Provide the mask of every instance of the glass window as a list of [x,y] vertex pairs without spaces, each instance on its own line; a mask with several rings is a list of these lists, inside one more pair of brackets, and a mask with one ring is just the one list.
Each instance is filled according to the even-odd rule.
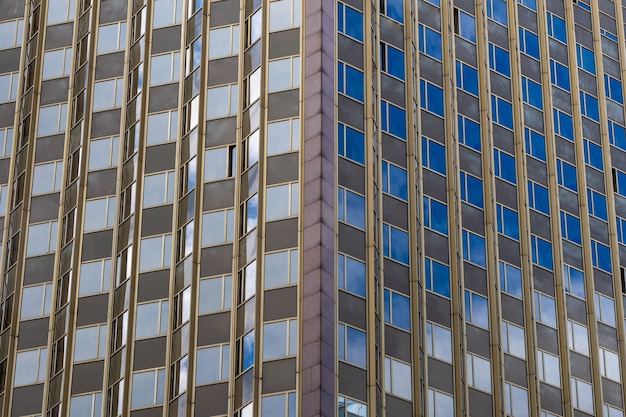
[[626,173],[625,173],[614,168],[612,169],[613,179],[613,185],[614,191],[620,195],[626,196]]
[[111,261],[107,259],[95,261],[80,264],[80,276],[78,292],[80,296],[90,295],[102,292],[108,292],[109,288],[111,269]]
[[205,150],[204,181],[214,181],[228,178],[233,176],[236,168],[236,147],[233,145]]
[[239,25],[233,25],[229,26],[209,30],[209,48],[208,55],[209,59],[219,58],[236,54],[239,52],[239,43],[240,29]]
[[[469,93],[474,95],[478,95],[478,70],[462,62],[457,60],[456,63],[456,79],[457,87]],[[493,0],[496,1],[502,1],[500,0]]]
[[175,185],[174,180],[174,171],[170,171],[157,174],[144,176],[143,205],[144,208],[152,206],[165,204],[173,202],[174,198],[174,189]]
[[15,72],[16,73],[12,73],[4,74],[0,75],[0,103],[8,101],[12,101],[16,99],[19,79],[19,73]]
[[232,116],[236,115],[238,107],[238,85],[235,84],[208,88],[206,102],[207,102],[206,109],[206,115],[207,119],[211,119]]
[[467,13],[455,8],[455,33],[467,40],[471,42],[475,42],[476,40],[475,17]]
[[504,0],[487,0],[486,4],[487,12],[487,16],[497,22],[502,24],[506,26],[507,24],[507,2]]
[[536,0],[517,0],[517,3],[526,7],[534,11],[536,11]]
[[593,414],[594,412],[594,403],[592,386],[591,384],[575,378],[571,378],[571,383],[572,403],[574,407],[583,411]]
[[198,314],[204,314],[217,312],[230,309],[232,300],[232,276],[230,275],[223,276],[205,279],[200,280],[199,284],[198,307]]
[[58,104],[45,107],[40,107],[38,121],[37,136],[44,136],[64,132],[66,127],[67,104]]
[[443,175],[446,175],[446,162],[444,145],[429,139],[422,137],[422,160],[423,166]]
[[594,295],[595,301],[595,312],[597,320],[610,326],[615,326],[615,303],[613,299],[597,292],[596,291]]
[[383,255],[403,263],[408,264],[409,260],[409,242],[408,233],[402,230],[387,224],[383,224]]
[[386,356],[384,358],[385,380],[385,388],[386,392],[404,399],[411,401],[412,395],[412,373],[411,366],[399,361]]
[[261,399],[261,410],[260,417],[296,417],[296,392],[289,392],[291,393],[286,393],[264,396]]
[[606,201],[606,197],[602,194],[594,190],[587,188],[588,206],[589,214],[590,214],[603,220],[607,221]]
[[571,116],[559,110],[553,109],[554,132],[559,135],[569,140],[573,140],[573,121]]
[[34,195],[52,192],[60,190],[62,185],[63,167],[63,161],[57,161],[48,163],[35,165],[34,168],[32,188],[32,194]]
[[263,360],[268,360],[295,355],[297,347],[297,320],[287,320],[271,323],[265,323],[263,326]]
[[380,100],[381,106],[381,130],[404,140],[406,139],[406,115],[405,110],[390,103],[384,100]]
[[488,47],[489,59],[489,68],[506,77],[510,77],[510,59],[509,52],[504,49],[499,47],[492,43],[489,43]]
[[173,52],[165,54],[153,56],[151,57],[150,70],[150,86],[174,82],[179,80],[180,66],[180,52]]
[[171,235],[169,234],[159,236],[141,239],[139,267],[140,272],[168,267],[169,267],[171,259]]
[[513,129],[513,121],[512,104],[504,99],[494,95],[491,95],[491,113],[493,122],[505,127],[509,129]]
[[269,5],[269,19],[270,31],[276,31],[300,26],[300,18],[301,0],[278,0],[276,1],[271,1]]
[[556,309],[555,302],[554,298],[539,292],[535,290],[534,294],[535,314],[535,319],[540,322],[551,327],[556,327]]
[[[504,394],[506,415],[513,417],[529,417],[528,394],[527,389],[505,382],[505,390]],[[543,415],[540,417],[548,417]]]
[[94,84],[93,103],[92,111],[99,111],[121,106],[123,98],[123,79],[120,78],[102,81],[99,81]]
[[520,51],[534,58],[539,59],[539,40],[538,35],[523,27],[519,27],[519,37]]
[[446,265],[429,258],[425,258],[425,273],[426,289],[448,298],[450,297],[450,280],[449,267]]
[[563,268],[564,284],[566,292],[572,295],[585,299],[584,276],[583,271],[577,269],[564,263]]
[[428,417],[448,417],[454,415],[454,398],[450,395],[437,391],[433,389],[429,388],[428,391]]
[[7,184],[2,186],[0,186],[0,215],[5,215],[7,211],[7,206],[9,189]]
[[115,218],[115,213],[116,201],[114,196],[90,200],[86,201],[85,207],[84,226],[84,231],[87,232],[113,227]]
[[298,215],[299,207],[299,184],[296,182],[293,183],[268,187],[266,189],[266,221],[269,221]]
[[76,329],[75,333],[74,348],[74,361],[77,362],[86,360],[99,359],[104,358],[106,354],[107,340],[107,324],[98,325]]
[[15,362],[14,386],[39,383],[44,382],[46,375],[47,348],[41,348],[32,350],[17,352]]
[[465,172],[461,171],[460,174],[461,196],[461,200],[467,203],[471,204],[480,208],[483,208],[483,197],[482,180],[469,174]]
[[566,32],[565,20],[560,17],[548,12],[547,15],[547,27],[548,35],[564,43],[567,43]]
[[401,23],[403,22],[403,0],[381,0],[380,5],[380,12],[388,17]]
[[7,21],[0,23],[0,49],[3,49],[15,47],[21,45],[22,41],[23,27],[23,19]]
[[26,252],[26,256],[33,256],[45,254],[56,250],[57,230],[57,221],[29,225],[28,230],[28,236]]
[[463,259],[482,267],[486,267],[485,238],[481,236],[465,230],[462,231],[463,253]]
[[169,141],[176,140],[177,136],[176,131],[177,133],[178,112],[174,110],[175,111],[169,111],[158,113],[148,115],[147,126],[147,132],[146,143],[150,145]]
[[575,192],[577,191],[576,171],[576,167],[573,165],[568,163],[561,159],[557,158],[557,178],[558,184]]
[[553,355],[541,350],[537,350],[537,370],[539,379],[544,382],[555,386],[560,387],[560,368],[559,357]]
[[204,246],[227,243],[232,241],[234,230],[234,209],[226,209],[228,210],[223,210],[206,213],[202,215],[201,245]]
[[363,41],[363,14],[359,11],[341,2],[338,2],[337,19],[337,31],[356,40]]
[[603,404],[602,407],[603,413],[603,417],[623,417],[624,415],[623,411],[619,408],[615,408],[610,406],[606,404]]
[[364,164],[365,150],[364,152],[365,145],[364,134],[361,132],[341,123],[338,123],[338,154],[360,164]]
[[616,217],[616,229],[617,238],[619,243],[626,244],[626,219],[620,217]]
[[561,210],[560,212],[561,232],[563,237],[568,240],[572,242],[577,244],[581,244],[580,224],[580,220],[579,218]]
[[473,120],[461,115],[459,115],[457,119],[458,141],[463,144],[480,152],[481,148],[480,125]]
[[119,139],[118,135],[108,138],[91,140],[89,144],[89,151],[88,168],[90,171],[95,170],[112,167],[118,165]]
[[530,208],[532,208],[549,216],[549,204],[548,189],[545,187],[539,184],[529,180],[528,183],[529,204]]
[[343,396],[338,396],[338,417],[367,417],[367,405],[353,400]]
[[592,261],[593,266],[605,271],[606,272],[611,273],[612,268],[611,263],[611,259],[610,248],[606,245],[595,240],[591,239],[591,243]]
[[358,260],[342,254],[338,254],[337,263],[337,273],[338,287],[345,290],[361,296],[365,298],[366,292],[366,268],[365,263]]
[[418,27],[418,35],[419,51],[434,59],[441,60],[442,58],[441,33],[440,33],[429,27],[419,24]]
[[72,396],[70,399],[69,412],[69,417],[100,417],[102,414],[102,393],[99,392],[83,395]]
[[49,315],[51,306],[52,284],[48,283],[34,286],[24,287],[22,291],[22,295],[20,315],[20,320],[36,318]]
[[610,76],[604,73],[604,80],[606,96],[611,99],[623,105],[623,98],[622,85],[621,81]]
[[344,222],[361,229],[365,229],[365,198],[362,196],[342,187],[338,187],[337,191],[338,193],[337,202],[338,220]]
[[467,376],[467,381],[468,385],[485,392],[491,392],[491,370],[490,361],[473,354],[468,353],[466,354]]
[[420,78],[420,102],[421,108],[427,110],[436,114],[440,116],[444,116],[444,106],[443,89],[436,85],[426,81]]
[[426,324],[426,336],[427,354],[432,357],[451,363],[452,361],[452,333],[450,329],[438,325],[427,321]]
[[407,197],[407,174],[406,170],[402,168],[387,162],[388,161],[382,160],[382,184],[383,192],[388,193],[396,197],[406,201]]
[[47,15],[47,25],[51,25],[65,22],[69,20],[73,20],[76,12],[75,0],[51,0],[48,4]]
[[620,383],[620,363],[618,354],[603,347],[599,347],[599,358],[600,372],[603,377],[607,378]]
[[168,321],[168,301],[166,300],[140,304],[136,305],[135,339],[143,338],[161,335],[167,333]]
[[266,289],[294,284],[298,282],[298,250],[294,249],[290,250],[268,253],[266,253],[264,259],[264,288]]
[[163,403],[164,396],[165,376],[165,369],[164,368],[134,373],[132,376],[131,399],[131,408],[133,409],[157,405]]
[[551,59],[550,62],[550,72],[551,80],[552,84],[557,86],[567,91],[570,91],[570,87],[569,68],[556,61]]
[[388,44],[381,42],[380,53],[381,53],[380,62],[381,70],[404,81],[405,71],[404,52]]
[[465,290],[465,319],[467,322],[486,329],[489,329],[489,322],[488,301],[486,297],[469,290]]
[[388,289],[384,289],[384,318],[385,322],[393,325],[408,331],[410,331],[410,302],[408,297],[394,291]]
[[338,62],[338,78],[337,83],[339,92],[360,102],[362,102],[364,97],[364,76],[363,72],[349,65],[342,62]]
[[531,240],[532,262],[535,264],[547,269],[552,270],[553,265],[552,256],[552,247],[550,242],[536,236],[531,235]]
[[595,74],[595,60],[593,51],[577,43],[576,44],[576,48],[577,62],[578,68],[582,69],[592,74]]
[[269,61],[268,72],[268,92],[272,92],[300,87],[300,58],[297,56],[282,59]]
[[596,121],[599,121],[599,114],[598,99],[592,95],[584,91],[580,91],[580,97],[581,113],[586,116]]
[[297,117],[296,118],[273,122],[267,123],[267,155],[275,155],[297,150],[300,148],[300,121]]
[[518,240],[519,236],[518,213],[514,210],[500,204],[496,205],[497,222],[497,226],[498,232],[513,239]]
[[514,184],[516,183],[516,174],[515,157],[499,149],[494,147],[494,173],[497,177]]
[[14,130],[13,128],[4,128],[0,130],[0,157],[6,157],[11,155],[13,138]]
[[223,344],[209,347],[199,348],[196,354],[196,384],[203,384],[221,381],[228,380],[230,373],[230,344]]
[[161,27],[179,23],[181,23],[182,17],[182,0],[154,0],[154,10],[153,27]]
[[515,325],[506,321],[501,322],[502,347],[503,351],[513,356],[523,359],[525,359],[525,332],[524,328]]
[[542,93],[541,84],[537,83],[526,77],[522,76],[522,96],[524,103],[528,104],[536,108],[541,109],[543,108],[542,99]]
[[122,50],[125,48],[126,40],[126,21],[117,23],[100,26],[98,27],[97,42],[97,54],[103,54]]
[[446,204],[442,203],[427,196],[423,196],[423,224],[424,226],[443,234],[447,235],[448,231],[448,225],[447,208]]
[[[243,233],[249,232],[255,228],[257,224],[258,206],[258,196],[259,195],[255,194],[244,203],[242,208],[243,212],[242,217],[242,227]],[[226,224],[227,222],[226,233],[228,234],[230,229],[228,225],[230,220],[227,216]]]
[[509,294],[522,299],[522,285],[521,270],[517,267],[499,260],[499,266],[500,282],[501,290]]
[[354,365],[359,366],[364,368],[366,365],[366,333],[350,326],[338,323],[337,327],[338,331],[338,348],[338,359],[346,361]]
[[586,327],[573,321],[568,319],[567,322],[567,329],[568,345],[569,349],[573,350],[584,355],[589,355],[589,350],[588,331]]
[[585,163],[591,166],[600,170],[603,170],[602,147],[584,138],[583,143],[584,157]]

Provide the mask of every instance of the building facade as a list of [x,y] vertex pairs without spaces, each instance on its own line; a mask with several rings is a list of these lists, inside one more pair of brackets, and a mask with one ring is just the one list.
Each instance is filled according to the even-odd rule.
[[0,271],[0,416],[23,417],[257,417],[402,417],[406,416],[623,417],[625,408],[626,128],[626,3],[619,0],[59,0],[0,0],[0,212],[2,224]]

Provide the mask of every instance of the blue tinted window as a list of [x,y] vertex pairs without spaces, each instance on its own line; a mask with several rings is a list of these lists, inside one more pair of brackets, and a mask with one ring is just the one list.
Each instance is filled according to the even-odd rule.
[[623,104],[622,82],[612,77],[605,74],[604,78],[606,93],[607,97],[619,103]]
[[387,224],[383,224],[383,255],[403,263],[408,264],[409,258],[409,244],[408,233],[402,230]]
[[394,291],[386,289],[384,291],[384,318],[385,322],[399,327],[405,330],[410,330],[410,305],[409,298]]
[[598,145],[584,138],[583,143],[584,153],[584,157],[585,163],[594,167],[600,170],[603,169],[602,148]]
[[525,140],[526,152],[534,157],[544,161],[546,160],[545,145],[545,137],[541,134],[531,129],[525,128],[524,130]]
[[459,114],[457,128],[458,126],[458,138],[459,142],[480,152],[481,147],[480,126],[478,123],[473,120],[463,116]]
[[581,298],[585,299],[584,282],[584,278],[583,271],[577,269],[571,266],[564,264],[563,268],[564,278],[564,283],[566,292]]
[[463,90],[475,95],[478,95],[478,71],[470,66],[457,60],[456,63],[456,76],[457,86]]
[[499,266],[500,282],[501,290],[506,292],[517,297],[522,297],[522,289],[521,270],[514,266],[500,261]]
[[447,234],[448,232],[447,205],[424,195],[423,199],[424,211],[423,220],[424,226],[432,229],[443,234]]
[[626,244],[626,219],[618,217],[616,219],[617,237],[619,242],[623,244]]
[[626,151],[626,129],[618,123],[608,120],[608,131],[609,139],[610,143]]
[[338,349],[338,359],[347,361],[357,366],[364,367],[366,366],[366,333],[355,328],[340,323],[337,325],[338,335],[337,341]]
[[407,200],[407,174],[406,170],[385,161],[382,162],[383,191],[403,200]]
[[531,235],[531,239],[532,261],[535,264],[550,270],[552,270],[553,266],[552,257],[552,248],[550,242],[533,235]]
[[337,19],[338,31],[348,36],[360,41],[363,41],[363,16],[361,12],[338,1],[338,10]]
[[515,159],[513,156],[506,153],[494,147],[494,174],[498,177],[507,181],[514,183],[516,183],[516,174]]
[[613,169],[614,191],[623,196],[626,196],[626,173],[623,172],[615,169]]
[[364,91],[364,78],[363,73],[359,70],[341,62],[338,62],[338,91],[346,95],[359,101],[363,101]]
[[438,32],[424,25],[420,24],[418,27],[418,35],[419,51],[429,56],[438,60],[442,60],[441,34]]
[[547,15],[547,25],[548,35],[564,43],[568,42],[567,41],[566,34],[565,20],[553,14],[548,12]]
[[381,12],[387,16],[401,23],[403,22],[403,4],[402,0],[381,0],[380,4],[381,6]]
[[577,191],[576,170],[575,166],[568,163],[560,159],[557,159],[557,176],[558,184],[573,191]]
[[549,215],[549,197],[547,188],[537,183],[530,181],[528,181],[529,206],[534,209],[547,215]]
[[492,117],[493,121],[512,130],[513,126],[512,104],[505,100],[497,96],[493,95],[491,96],[492,112]]
[[582,114],[596,121],[599,121],[599,113],[598,102],[597,98],[586,92],[580,90],[581,112]]
[[425,258],[425,278],[427,291],[429,290],[446,297],[450,297],[450,284],[449,269],[447,265],[438,262],[429,258]]
[[580,219],[575,216],[564,211],[561,211],[560,214],[561,232],[563,237],[568,240],[581,245],[580,223]]
[[462,37],[472,42],[476,42],[475,18],[471,15],[457,9],[454,10],[458,13],[456,24],[456,33]]
[[569,68],[556,61],[551,59],[550,62],[550,68],[551,82],[555,85],[567,91],[571,90],[570,89]]
[[579,44],[576,44],[577,62],[578,67],[595,75],[595,62],[594,55],[593,51]]
[[445,154],[445,150],[444,146],[438,143],[423,137],[422,140],[422,162],[424,166],[429,168],[445,176],[446,171]]
[[341,187],[338,188],[338,219],[359,228],[364,229],[365,225],[365,198],[362,196]]
[[364,297],[366,294],[366,270],[365,263],[350,257],[340,254],[339,254],[337,259],[338,277],[338,287]]
[[573,140],[573,121],[571,116],[557,109],[553,109],[554,127],[555,133],[569,140]]
[[406,139],[406,119],[405,110],[390,103],[383,100],[381,100],[381,126],[382,130],[403,139]]
[[465,317],[466,321],[483,328],[489,328],[489,322],[488,303],[487,298],[468,290],[465,290]]
[[537,108],[542,109],[542,92],[541,85],[525,77],[522,77],[522,96],[524,102],[533,106]]
[[536,0],[517,0],[518,4],[521,4],[535,11],[536,11]]
[[591,241],[592,261],[592,265],[609,273],[612,271],[611,262],[610,248],[606,245],[592,239]]
[[389,45],[381,42],[381,64],[382,70],[389,74],[401,79],[404,80],[404,52]]
[[485,250],[485,241],[484,237],[478,235],[473,233],[466,230],[462,230],[463,252],[463,259],[470,262],[483,267],[487,266],[486,265]]
[[487,16],[492,19],[504,25],[507,25],[507,5],[506,1],[502,0],[487,0],[486,7],[487,5]]
[[490,69],[494,70],[499,73],[508,77],[510,76],[510,63],[509,52],[497,46],[492,43],[489,43],[489,63]]
[[479,207],[482,208],[483,206],[483,197],[482,180],[478,178],[466,173],[462,171],[460,173],[460,177],[461,199],[464,201]]
[[507,207],[497,203],[496,209],[497,215],[497,224],[498,232],[515,240],[519,239],[518,213],[515,211]]
[[338,122],[338,153],[343,156],[356,162],[362,164],[364,163],[364,134],[348,126]]
[[424,80],[420,80],[420,99],[421,107],[436,114],[443,116],[444,114],[443,89],[435,85]]
[[614,42],[616,43],[619,41],[618,40],[617,36],[604,28],[600,28],[600,33],[604,38]]
[[242,340],[242,352],[241,367],[241,371],[245,370],[254,364],[254,329],[252,331],[245,335]]
[[537,35],[530,31],[520,26],[519,31],[519,35],[520,51],[525,53],[530,56],[539,59],[539,40]]
[[602,194],[596,191],[591,189],[587,189],[588,204],[589,214],[590,214],[606,221],[607,219],[606,197]]

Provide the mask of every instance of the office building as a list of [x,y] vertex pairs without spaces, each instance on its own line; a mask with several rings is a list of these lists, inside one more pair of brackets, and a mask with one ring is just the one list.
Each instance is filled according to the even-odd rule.
[[624,285],[626,262],[626,125],[624,105],[626,66],[626,3],[619,0],[49,0],[0,0],[0,213],[3,224],[0,257],[0,416],[13,417],[315,417],[493,416],[540,417],[624,416],[626,364]]

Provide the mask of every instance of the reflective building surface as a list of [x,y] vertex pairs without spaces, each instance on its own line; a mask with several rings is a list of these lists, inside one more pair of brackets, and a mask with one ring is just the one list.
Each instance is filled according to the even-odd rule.
[[617,0],[0,0],[0,359],[0,417],[484,417],[624,417],[626,365],[625,302],[626,281],[626,2]]

